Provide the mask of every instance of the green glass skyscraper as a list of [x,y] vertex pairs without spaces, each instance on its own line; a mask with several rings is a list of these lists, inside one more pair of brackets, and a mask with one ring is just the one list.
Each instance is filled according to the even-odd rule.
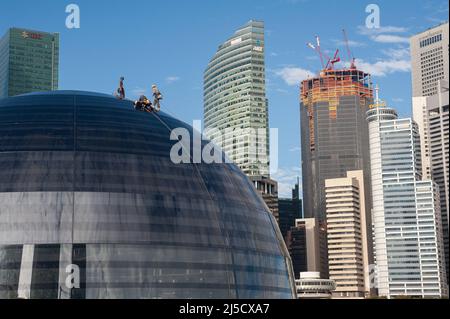
[[58,90],[59,51],[59,34],[15,28],[10,28],[0,40],[0,98],[1,98],[32,92]]
[[208,64],[204,74],[204,113],[205,135],[223,150],[228,157],[250,178],[270,209],[275,218],[279,222],[278,205],[278,183],[270,178],[270,158],[268,101],[266,97],[264,22],[251,20],[220,45]]
[[210,61],[204,73],[204,116],[205,128],[214,129],[205,134],[214,142],[249,176],[269,176],[269,132],[268,103],[265,90],[264,32],[264,23],[260,21],[249,21],[231,37],[219,46],[218,50]]

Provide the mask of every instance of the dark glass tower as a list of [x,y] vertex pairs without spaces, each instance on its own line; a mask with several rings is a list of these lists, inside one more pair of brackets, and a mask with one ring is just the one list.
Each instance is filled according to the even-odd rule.
[[[131,102],[93,93],[67,91],[26,95],[0,100],[0,298],[293,298],[295,289],[290,259],[276,222],[248,178],[234,164],[174,164],[170,158],[170,150],[176,142],[169,139],[173,128],[184,128],[192,134],[192,127],[163,113],[153,114],[134,111]],[[67,280],[70,274],[79,279],[79,287],[68,285]]]
[[348,171],[363,170],[366,190],[366,211],[371,212],[370,171],[370,162],[368,132],[368,127],[365,114],[373,100],[370,75],[355,69],[347,70],[324,70],[318,77],[309,79],[302,82],[301,91],[301,104],[300,108],[301,122],[303,192],[304,214],[305,218],[315,217],[322,223],[326,218],[325,179],[345,177]]
[[302,200],[300,199],[299,181],[292,190],[292,199],[284,198],[278,198],[279,218],[279,222],[280,230],[284,238],[286,238],[287,233],[289,229],[295,225],[295,220],[303,217],[302,210]]
[[300,278],[300,272],[308,272],[308,257],[307,248],[308,250],[307,241],[307,235],[305,227],[302,226],[296,227],[293,226],[287,231],[286,240],[288,246],[288,250],[290,254],[292,261],[294,273],[296,278]]

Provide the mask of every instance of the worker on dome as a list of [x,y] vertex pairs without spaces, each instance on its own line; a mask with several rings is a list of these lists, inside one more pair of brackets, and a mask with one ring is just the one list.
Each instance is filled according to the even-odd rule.
[[153,105],[154,103],[154,110],[158,112],[159,110],[160,112],[160,100],[164,99],[163,98],[163,97],[157,86],[154,83],[152,86],[152,90],[154,99]]
[[154,109],[152,104],[148,98],[144,95],[141,95],[139,99],[138,100],[134,102],[134,107],[136,110],[148,112],[152,112]]
[[116,97],[121,100],[125,99],[125,91],[123,81],[124,81],[124,77],[120,77],[119,86],[116,93]]

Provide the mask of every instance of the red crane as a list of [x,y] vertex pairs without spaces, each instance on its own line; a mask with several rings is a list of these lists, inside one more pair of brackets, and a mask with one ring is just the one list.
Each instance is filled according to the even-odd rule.
[[[316,36],[316,46],[315,46],[310,42],[306,45],[316,51],[319,55],[321,63],[323,69],[334,69],[334,64],[341,61],[340,57],[339,56],[339,50],[336,50],[336,51],[333,58],[332,59],[327,56],[321,49],[320,40],[319,36]],[[324,61],[324,57],[327,61],[326,66],[324,62]]]
[[338,54],[339,54],[339,50],[338,48],[335,52],[334,57],[332,59],[328,58],[328,62],[326,66],[326,69],[330,69],[333,70],[334,68],[334,64],[340,62],[341,60]]

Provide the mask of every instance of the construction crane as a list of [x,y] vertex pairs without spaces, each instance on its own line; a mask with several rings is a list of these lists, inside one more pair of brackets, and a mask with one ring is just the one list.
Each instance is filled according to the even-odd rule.
[[[333,58],[332,59],[327,56],[321,49],[320,40],[319,36],[316,35],[316,46],[311,43],[307,43],[307,46],[316,51],[319,55],[322,67],[322,69],[334,69],[334,64],[341,61],[339,55],[339,50],[336,50],[336,51]],[[324,57],[327,61],[326,65],[324,62]]]
[[320,40],[319,36],[316,35],[315,37],[316,39],[316,46],[311,43],[312,42],[307,43],[307,46],[316,51],[318,54],[319,55],[322,67],[323,70],[325,67],[323,57],[323,53],[322,55],[320,44]]
[[334,64],[335,64],[341,61],[341,60],[339,56],[339,50],[338,48],[335,52],[334,57],[331,59],[327,57],[328,61],[326,66],[325,69],[329,69],[333,70],[334,68]]
[[350,65],[350,69],[356,69],[355,60],[352,53],[350,49],[348,37],[345,29],[343,29],[342,32],[343,32],[344,40],[345,46],[346,44],[347,53]]

